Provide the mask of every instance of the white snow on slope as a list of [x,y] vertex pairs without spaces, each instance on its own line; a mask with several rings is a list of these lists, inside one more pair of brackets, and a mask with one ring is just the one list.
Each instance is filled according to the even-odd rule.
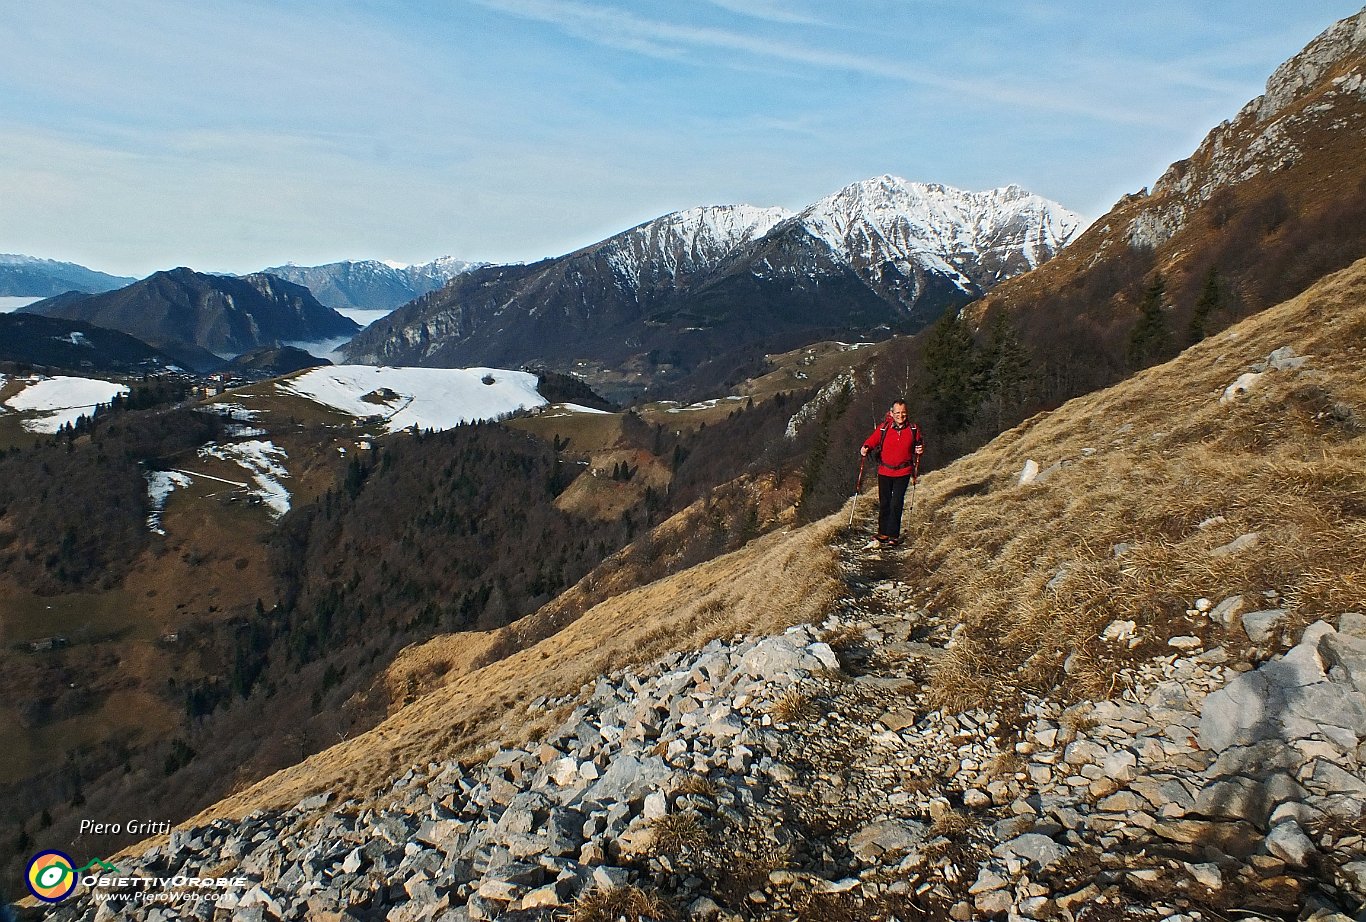
[[853,184],[810,206],[796,218],[809,232],[826,243],[834,253],[857,263],[876,265],[890,261],[905,272],[917,264],[955,278],[965,289],[970,283],[969,263],[990,252],[1019,251],[1031,268],[1039,264],[1077,236],[1084,222],[1058,204],[1012,185],[983,192],[968,192],[939,184],[911,182],[896,176],[885,175]]
[[290,494],[280,481],[290,475],[281,462],[287,458],[286,451],[269,441],[258,439],[224,445],[210,443],[199,450],[200,457],[220,459],[236,463],[248,471],[255,486],[251,494],[258,496],[276,518],[283,516],[290,508]]
[[558,403],[547,407],[539,416],[544,419],[569,417],[576,415],[611,415],[610,411],[602,410],[572,403]]
[[239,403],[223,402],[217,402],[200,406],[200,410],[234,419],[253,419],[257,417],[260,411],[249,409]]
[[128,386],[103,380],[64,376],[56,376],[51,378],[32,378],[30,384],[6,402],[9,407],[18,411],[33,411],[41,415],[23,422],[25,430],[53,435],[66,423],[74,424],[82,416],[92,415],[95,407],[109,403],[115,396],[129,392]]
[[546,405],[547,401],[536,391],[537,377],[529,373],[491,368],[450,369],[356,365],[340,365],[309,370],[298,377],[276,384],[284,393],[295,393],[358,418],[381,416],[388,431],[395,432],[415,425],[422,429],[442,430],[465,422],[494,419],[521,409]]
[[146,524],[152,532],[165,536],[165,532],[161,526],[161,518],[170,495],[176,488],[189,486],[193,481],[188,475],[175,471],[154,471],[146,473],[150,509]]
[[746,205],[722,205],[697,207],[670,214],[626,231],[604,242],[604,255],[618,276],[632,286],[640,286],[646,278],[677,277],[716,264],[742,244],[761,237],[782,221],[792,217],[792,213],[780,208],[763,208]]

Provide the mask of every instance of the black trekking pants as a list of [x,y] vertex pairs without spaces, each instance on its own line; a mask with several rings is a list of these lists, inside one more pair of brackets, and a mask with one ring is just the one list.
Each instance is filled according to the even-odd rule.
[[911,477],[909,472],[901,476],[878,475],[879,493],[879,523],[878,534],[899,539],[901,532],[901,522],[905,497]]

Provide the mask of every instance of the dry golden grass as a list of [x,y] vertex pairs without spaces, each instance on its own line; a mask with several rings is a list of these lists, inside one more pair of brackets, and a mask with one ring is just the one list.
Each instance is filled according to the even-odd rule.
[[790,723],[810,712],[813,698],[810,694],[795,688],[788,688],[772,702],[768,709],[769,713],[776,722],[783,723]]
[[710,837],[698,813],[691,811],[684,811],[663,815],[649,824],[653,839],[653,847],[656,852],[670,856],[679,856],[685,852],[705,847],[709,841]]
[[934,819],[930,826],[929,831],[931,838],[945,837],[951,840],[956,840],[975,827],[978,823],[966,813],[954,810],[948,810]]
[[[1138,656],[1175,652],[1165,642],[1174,635],[1201,635],[1208,644],[1239,644],[1241,635],[1186,612],[1196,598],[1243,594],[1253,607],[1271,607],[1261,593],[1273,589],[1297,626],[1366,604],[1366,375],[1366,259],[1304,293],[1121,383],[1032,418],[972,455],[924,478],[906,555],[912,575],[930,602],[968,626],[931,680],[935,703],[957,709],[1063,683],[1080,695],[1111,693],[1117,663]],[[1287,345],[1309,360],[1301,370],[1270,372],[1249,395],[1229,405],[1218,402],[1223,389],[1275,349]],[[1099,632],[1114,619],[1134,619],[1142,643],[1133,651],[1101,642]],[[1026,459],[1063,465],[1042,484],[1018,486],[1018,474]],[[1220,557],[1209,553],[1248,532],[1259,535],[1256,548]],[[1063,676],[1062,663],[1074,652],[1072,676]],[[1112,547],[1131,544],[1129,552],[1117,557]]]
[[634,886],[625,886],[614,888],[593,888],[577,898],[570,908],[566,922],[642,922],[672,919],[677,915],[666,902],[656,895]]

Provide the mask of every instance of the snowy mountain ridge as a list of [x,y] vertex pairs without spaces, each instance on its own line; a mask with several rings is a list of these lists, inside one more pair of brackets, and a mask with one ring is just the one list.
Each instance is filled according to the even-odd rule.
[[466,273],[368,327],[344,349],[348,362],[451,367],[478,364],[518,367],[530,363],[566,370],[594,366],[595,385],[609,388],[678,379],[725,354],[730,365],[750,361],[752,351],[791,347],[810,336],[841,338],[878,330],[913,332],[933,322],[944,310],[967,303],[996,285],[1047,260],[1076,235],[1083,221],[1061,206],[1014,186],[977,193],[885,175],[852,184],[798,212],[740,204],[703,206],[669,213],[567,254],[528,265],[489,266]]
[[746,205],[699,206],[669,214],[626,231],[596,245],[622,281],[637,289],[648,280],[656,283],[666,278],[674,279],[715,266],[742,245],[763,236],[777,224],[792,217],[792,213],[782,208],[765,208]]
[[336,309],[389,310],[445,285],[451,278],[486,264],[445,256],[424,264],[406,264],[394,261],[369,259],[340,261],[314,266],[300,266],[293,263],[267,268],[263,272],[309,288],[321,302]]
[[1058,204],[1013,185],[981,192],[966,191],[935,183],[920,183],[886,174],[848,186],[808,207],[795,218],[798,222],[862,275],[881,276],[888,265],[907,275],[917,266],[954,278],[964,291],[983,290],[1003,278],[1036,267],[1074,239],[1085,222]]
[[49,297],[73,290],[91,293],[116,289],[136,281],[130,277],[115,276],[74,263],[19,254],[0,254],[0,296],[23,297]]

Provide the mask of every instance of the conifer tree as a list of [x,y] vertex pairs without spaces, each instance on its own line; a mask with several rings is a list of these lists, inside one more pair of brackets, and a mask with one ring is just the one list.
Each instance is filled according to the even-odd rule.
[[978,403],[974,382],[974,346],[971,334],[959,311],[949,310],[932,327],[924,352],[921,390],[927,397],[937,426],[942,433],[959,432],[966,428],[973,418]]
[[1004,310],[992,315],[986,346],[982,351],[978,363],[978,389],[984,410],[994,417],[996,428],[1004,428],[1006,414],[1025,403],[1032,372],[1031,358]]
[[1146,290],[1140,306],[1138,321],[1131,332],[1128,344],[1127,356],[1132,367],[1139,368],[1151,364],[1169,354],[1171,347],[1171,336],[1163,304],[1165,293],[1165,281],[1159,272]]
[[1207,327],[1209,319],[1221,306],[1223,299],[1223,289],[1217,267],[1211,267],[1208,273],[1202,290],[1193,309],[1187,338],[1192,345],[1209,335]]

